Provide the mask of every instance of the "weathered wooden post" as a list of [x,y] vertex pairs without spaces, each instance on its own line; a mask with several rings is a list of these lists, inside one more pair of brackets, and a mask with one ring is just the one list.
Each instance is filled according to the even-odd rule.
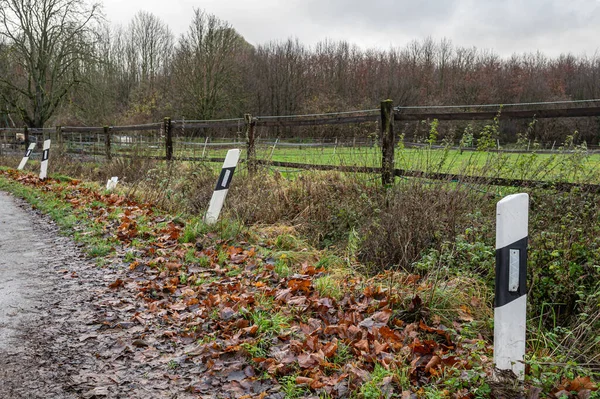
[[107,161],[111,161],[112,160],[111,147],[111,128],[108,126],[104,126],[103,128],[105,143],[105,156]]
[[247,159],[248,171],[251,175],[255,172],[256,168],[255,159],[256,161],[255,136],[255,122],[250,114],[245,114],[244,116],[246,137],[247,141]]
[[172,131],[172,127],[171,118],[169,117],[165,117],[164,120],[164,126],[163,126],[165,138],[166,154],[166,159],[167,161],[171,161],[173,157],[173,150]]
[[62,133],[62,125],[61,127],[60,125],[55,127],[55,141],[58,145],[58,150],[62,153],[63,140]]
[[497,368],[503,370],[511,370],[523,381],[525,366],[523,362],[525,353],[526,337],[526,296],[528,225],[528,218],[529,196],[525,193],[520,193],[507,196],[497,203],[496,211],[497,215],[496,236],[496,265],[494,315],[494,363]]
[[395,161],[394,163],[395,138],[393,126],[394,117],[393,104],[392,100],[389,99],[381,102],[381,131],[382,139],[381,137],[382,149],[382,183],[384,186],[392,184],[394,180],[394,169]]
[[27,126],[26,125],[23,129],[24,135],[24,142],[25,148],[28,148],[30,142],[29,137],[29,130]]

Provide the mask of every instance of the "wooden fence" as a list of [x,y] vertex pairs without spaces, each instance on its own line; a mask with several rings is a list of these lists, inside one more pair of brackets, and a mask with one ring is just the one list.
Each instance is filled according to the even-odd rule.
[[[600,107],[595,106],[528,110],[503,110],[463,112],[432,112],[399,107],[394,109],[392,100],[381,101],[380,108],[374,110],[314,115],[263,117],[247,114],[242,118],[207,121],[191,121],[173,120],[167,117],[162,122],[139,125],[93,127],[69,126],[60,126],[50,129],[0,129],[0,132],[7,131],[18,132],[24,136],[23,142],[26,147],[30,140],[30,134],[47,134],[62,144],[65,134],[82,133],[103,136],[104,150],[102,155],[109,161],[113,156],[113,136],[119,132],[151,132],[158,133],[164,149],[164,156],[152,156],[166,161],[179,160],[208,160],[204,157],[174,157],[173,129],[198,129],[243,128],[246,150],[246,161],[249,172],[253,173],[258,165],[267,165],[303,169],[332,170],[363,173],[380,173],[383,185],[390,185],[396,176],[424,177],[429,179],[483,182],[487,184],[509,186],[538,186],[562,190],[569,190],[576,186],[595,192],[600,192],[600,186],[569,183],[553,183],[538,181],[507,179],[493,179],[478,177],[395,169],[395,159],[396,135],[394,131],[394,121],[420,121],[425,120],[464,121],[500,119],[529,119],[591,117],[600,117]],[[256,127],[290,127],[357,124],[377,121],[380,130],[381,160],[381,167],[360,167],[307,164],[256,159]],[[210,158],[209,161],[222,161],[222,158]]]

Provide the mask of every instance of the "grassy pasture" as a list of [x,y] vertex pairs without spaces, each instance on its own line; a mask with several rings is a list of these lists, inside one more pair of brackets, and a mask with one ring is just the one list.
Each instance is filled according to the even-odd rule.
[[[460,151],[456,149],[435,147],[405,148],[402,142],[398,144],[395,157],[395,168],[406,170],[500,178],[551,181],[596,184],[600,183],[600,153],[588,152],[586,146],[574,146],[571,141],[559,146],[551,153],[526,152],[516,153],[489,151]],[[281,141],[276,144],[272,141],[258,143],[256,149],[257,159],[294,163],[367,167],[377,167],[381,165],[381,149],[378,145],[349,147],[328,145],[323,146]],[[246,144],[241,137],[210,140],[206,146],[205,138],[174,137],[174,156],[180,158],[223,158],[229,148],[242,148],[242,160],[246,158]],[[113,156],[132,154],[141,157],[165,157],[165,146],[163,141],[158,135],[130,135],[126,142],[115,138],[111,146]],[[64,141],[64,149],[72,153],[92,155],[99,160],[104,159],[105,149],[103,140],[74,134]],[[35,151],[31,159],[36,160],[40,155]],[[286,172],[286,168],[277,168]]]
[[[523,179],[585,183],[600,183],[600,154],[594,154],[576,150],[569,152],[557,152],[552,154],[488,152],[466,151],[461,152],[453,149],[398,148],[395,157],[395,167],[400,169],[432,172],[515,179]],[[270,147],[257,147],[257,158],[286,162],[312,164],[377,167],[381,165],[381,150],[377,147],[359,147],[355,148],[345,147],[336,148],[330,147],[303,147],[279,146],[274,149]],[[205,157],[224,157],[228,149],[212,147],[205,152]],[[175,156],[189,156],[186,151],[176,151]],[[243,152],[242,159],[246,158]]]

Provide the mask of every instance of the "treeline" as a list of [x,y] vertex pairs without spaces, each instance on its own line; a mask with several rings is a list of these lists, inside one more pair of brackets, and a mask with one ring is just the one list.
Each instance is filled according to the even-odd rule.
[[[153,122],[163,118],[208,119],[240,117],[245,113],[256,115],[286,115],[376,108],[381,100],[391,97],[397,105],[434,105],[504,103],[600,98],[600,56],[576,56],[568,54],[550,58],[541,53],[516,55],[505,59],[490,51],[455,46],[448,40],[425,39],[387,50],[365,50],[346,42],[323,41],[315,46],[307,46],[294,39],[251,46],[228,22],[196,9],[187,32],[178,38],[158,16],[141,11],[124,27],[113,27],[97,18],[98,10],[81,0],[57,0],[38,2],[23,0],[0,0],[4,22],[0,47],[0,96],[3,126],[84,125],[122,124]],[[598,118],[579,118],[571,121],[555,120],[538,123],[529,131],[534,139],[545,141],[558,139],[577,130],[580,138],[597,144],[600,127]],[[43,7],[49,2],[70,18],[51,21],[61,32],[50,38],[54,42],[51,47],[44,43],[46,32],[38,31],[25,14],[15,12],[30,7]],[[502,123],[501,130],[508,137],[527,129],[528,122]],[[441,138],[449,134],[460,135],[464,124],[440,124]],[[419,124],[400,126],[407,137],[428,131]],[[26,38],[40,35],[39,44]]]

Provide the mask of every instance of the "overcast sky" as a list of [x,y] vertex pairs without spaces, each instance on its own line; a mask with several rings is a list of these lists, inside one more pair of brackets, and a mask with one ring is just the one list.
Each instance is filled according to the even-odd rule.
[[492,49],[502,56],[539,50],[551,56],[567,53],[592,55],[600,49],[600,0],[125,0],[101,0],[104,4],[104,11],[109,21],[126,25],[137,11],[144,10],[159,16],[177,36],[187,30],[194,7],[200,8],[228,22],[252,45],[293,37],[310,46],[326,38],[337,40],[344,39],[363,48],[387,49],[391,46],[402,47],[412,40],[430,36],[435,39],[448,38],[456,45]]

